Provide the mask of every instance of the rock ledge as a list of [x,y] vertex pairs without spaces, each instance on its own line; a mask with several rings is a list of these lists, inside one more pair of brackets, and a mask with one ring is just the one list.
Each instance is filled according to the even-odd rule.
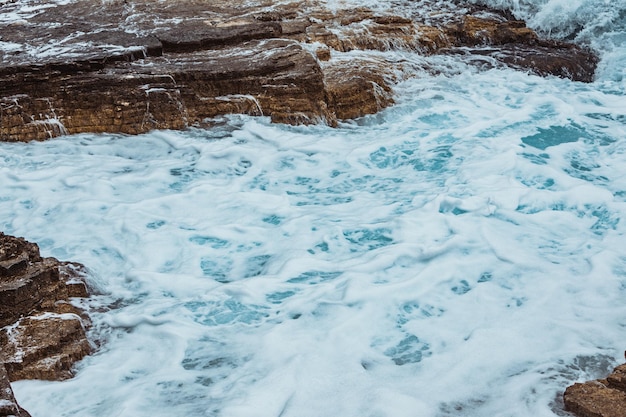
[[[234,113],[269,116],[273,122],[297,124],[324,123],[334,127],[340,121],[375,113],[393,103],[393,86],[416,73],[386,51],[409,51],[427,55],[437,54],[456,55],[483,67],[508,66],[542,75],[553,75],[586,82],[592,81],[598,58],[591,52],[572,44],[543,40],[523,23],[501,12],[469,4],[448,13],[439,9],[448,2],[423,2],[418,14],[400,10],[381,12],[362,7],[331,10],[320,0],[301,2],[269,2],[265,0],[214,0],[210,2],[138,0],[94,2],[90,0],[22,0],[3,4],[0,13],[1,44],[10,46],[0,50],[0,141],[42,140],[60,135],[88,132],[137,134],[156,129],[176,129],[210,125],[215,117]],[[22,19],[2,19],[3,12]]]
[[573,413],[579,417],[622,417],[626,416],[626,363],[615,368],[613,372],[605,379],[590,381],[583,383],[577,383],[567,388],[564,394],[565,409]]

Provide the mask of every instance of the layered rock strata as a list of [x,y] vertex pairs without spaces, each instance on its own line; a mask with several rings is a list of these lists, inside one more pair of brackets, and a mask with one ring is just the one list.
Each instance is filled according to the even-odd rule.
[[567,388],[564,394],[564,399],[565,409],[573,413],[579,417],[622,417],[626,416],[626,363],[615,368],[613,372],[605,379],[590,381],[583,383],[577,383]]
[[88,297],[84,279],[84,269],[80,264],[62,263],[53,258],[41,258],[38,246],[23,239],[6,235],[0,232],[0,416],[6,415],[27,416],[17,405],[10,389],[9,382],[20,379],[34,379],[59,380],[71,377],[74,363],[90,353],[92,348],[86,337],[85,329],[89,322],[84,312],[71,303],[71,297]]
[[[400,62],[379,53],[392,50],[468,56],[481,66],[507,65],[542,75],[554,75],[591,82],[597,61],[595,54],[570,44],[543,40],[522,22],[502,13],[470,5],[451,14],[434,9],[417,15],[401,8],[393,13],[359,7],[331,10],[322,1],[272,2],[263,0],[198,2],[194,0],[179,0],[164,3],[148,0],[94,2],[90,0],[29,4],[30,0],[4,2],[0,11],[19,18],[0,20],[1,43],[6,47],[0,51],[0,141],[41,140],[59,135],[86,132],[142,133],[154,129],[178,129],[210,123],[214,117],[232,113],[270,116],[272,121],[295,124],[324,122],[332,126],[339,121],[374,113],[393,103],[393,86],[400,80],[413,74]],[[424,3],[438,8],[438,2]]]

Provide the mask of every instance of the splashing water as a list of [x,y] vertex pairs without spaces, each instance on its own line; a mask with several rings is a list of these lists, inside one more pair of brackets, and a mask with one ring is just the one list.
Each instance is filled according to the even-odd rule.
[[[116,309],[94,311],[92,335],[105,342],[96,354],[80,362],[76,378],[63,382],[21,381],[14,385],[19,402],[35,416],[347,416],[561,416],[559,397],[565,387],[576,380],[602,376],[621,356],[626,315],[626,234],[626,91],[621,75],[626,54],[618,18],[601,27],[603,1],[493,1],[489,4],[508,8],[540,29],[551,12],[565,20],[551,29],[552,35],[612,41],[602,52],[603,66],[595,83],[584,84],[501,69],[479,71],[452,57],[428,57],[430,64],[449,69],[434,76],[424,71],[398,87],[397,105],[381,113],[334,129],[323,126],[299,127],[271,125],[267,119],[232,116],[213,129],[150,133],[136,137],[82,135],[38,143],[0,145],[0,229],[39,243],[44,255],[82,262],[93,271],[92,284],[105,293],[90,302],[96,307],[115,305]],[[586,9],[598,17],[579,30],[563,29],[581,23]],[[606,13],[623,13],[623,4],[612,2]],[[406,53],[400,57],[408,62],[426,59]]]

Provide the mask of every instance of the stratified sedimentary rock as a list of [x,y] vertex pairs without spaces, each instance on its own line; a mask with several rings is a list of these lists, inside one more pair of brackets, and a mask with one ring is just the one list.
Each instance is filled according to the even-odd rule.
[[482,66],[506,65],[544,75],[555,75],[581,81],[591,81],[598,61],[594,54],[575,45],[543,40],[523,23],[503,13],[469,4],[464,8],[441,10],[446,4],[425,2],[419,15],[401,10],[384,12],[358,7],[330,10],[323,1],[273,2],[263,0],[198,2],[194,0],[159,1],[147,0],[95,2],[82,0],[37,5],[36,10],[21,8],[31,0],[3,3],[2,11],[18,18],[0,20],[0,31],[3,43],[12,47],[0,51],[0,141],[41,140],[64,134],[102,132],[136,134],[156,129],[179,129],[210,124],[213,117],[233,113],[269,116],[275,122],[296,124],[323,123],[333,126],[341,120],[372,114],[393,103],[393,87],[398,80],[413,75],[400,61],[387,58],[380,51],[409,51],[427,54],[467,55]]
[[73,364],[91,352],[91,346],[86,337],[85,330],[88,320],[83,311],[71,304],[70,297],[87,295],[85,285],[81,278],[82,268],[77,264],[63,264],[53,258],[41,258],[38,246],[23,239],[6,235],[0,232],[0,364],[10,380],[25,379],[36,379],[59,380],[71,377]]
[[[101,70],[70,74],[57,70],[24,69],[20,72],[4,77],[5,91],[11,99],[1,101],[6,139],[16,140],[22,136],[25,128],[29,128],[27,134],[43,140],[51,128],[54,133],[111,132],[135,134],[155,129],[179,129],[200,123],[207,118],[230,113],[243,113],[255,115],[270,115],[275,121],[296,123],[313,122],[328,117],[324,95],[323,76],[315,58],[294,41],[274,39],[246,42],[224,50],[196,51],[177,55],[174,60],[167,57],[152,57],[130,62],[119,62]],[[44,84],[49,97],[37,97]]]
[[583,383],[577,383],[567,388],[564,394],[564,402],[566,410],[571,412],[580,417],[622,417],[626,416],[626,364],[616,367],[613,372],[605,379],[596,380]]
[[526,69],[541,75],[554,75],[579,81],[591,82],[599,59],[589,51],[568,43],[551,40],[540,39],[534,31],[526,27],[525,22],[507,18],[492,13],[486,17],[470,15],[462,16],[457,23],[449,25],[445,30],[454,46],[447,51],[454,54],[467,54],[486,57],[519,69]]

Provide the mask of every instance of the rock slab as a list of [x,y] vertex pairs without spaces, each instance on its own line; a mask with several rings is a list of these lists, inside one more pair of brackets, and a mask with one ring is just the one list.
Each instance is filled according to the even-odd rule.
[[565,409],[573,413],[579,417],[622,417],[626,416],[626,363],[615,368],[613,372],[605,379],[590,381],[583,383],[577,383],[567,388],[564,394],[564,399]]

